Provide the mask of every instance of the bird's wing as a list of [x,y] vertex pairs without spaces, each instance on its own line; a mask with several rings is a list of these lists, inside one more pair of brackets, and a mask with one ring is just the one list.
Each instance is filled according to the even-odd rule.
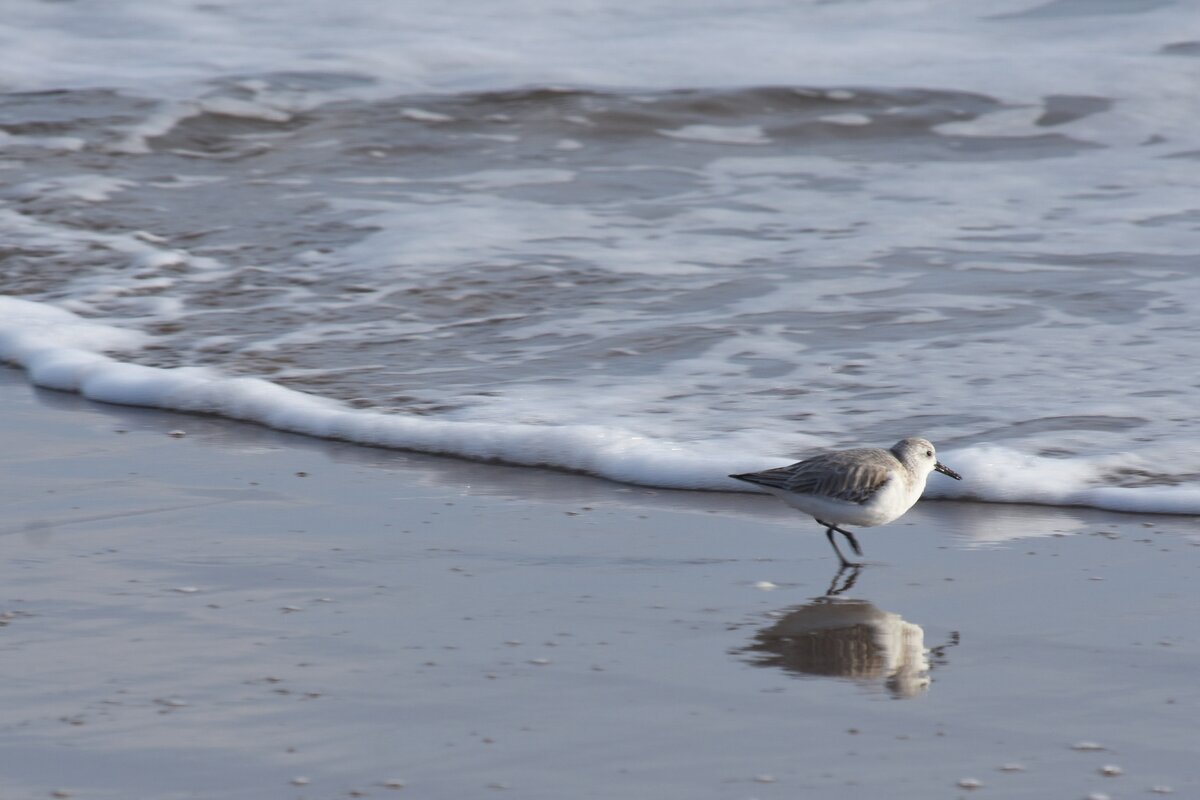
[[817,456],[791,465],[757,472],[731,476],[744,481],[799,494],[819,496],[860,504],[869,500],[893,475],[883,452],[876,458],[862,458],[861,454],[854,451],[843,451]]

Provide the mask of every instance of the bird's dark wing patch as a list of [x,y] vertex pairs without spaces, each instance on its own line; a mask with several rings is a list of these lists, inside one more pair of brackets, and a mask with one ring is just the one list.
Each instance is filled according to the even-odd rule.
[[893,475],[884,451],[843,451],[819,456],[787,466],[757,472],[730,476],[754,484],[801,494],[826,497],[860,504],[869,500]]

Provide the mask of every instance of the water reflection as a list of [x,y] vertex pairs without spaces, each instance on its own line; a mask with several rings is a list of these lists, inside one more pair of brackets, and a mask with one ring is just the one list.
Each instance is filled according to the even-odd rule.
[[759,666],[776,667],[797,675],[834,677],[853,680],[865,685],[883,685],[895,698],[909,698],[922,694],[930,684],[931,654],[937,663],[944,663],[944,647],[958,643],[955,634],[947,645],[931,649],[925,647],[923,630],[919,625],[906,621],[898,614],[882,610],[868,601],[836,596],[854,586],[859,570],[850,570],[850,574],[838,573],[827,595],[785,611],[773,623],[756,634],[753,643],[741,652],[751,656],[751,663]]

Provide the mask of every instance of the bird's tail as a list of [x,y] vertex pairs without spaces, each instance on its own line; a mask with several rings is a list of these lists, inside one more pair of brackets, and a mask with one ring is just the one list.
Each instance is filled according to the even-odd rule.
[[775,468],[756,472],[728,475],[732,478],[760,486],[776,489],[787,489],[793,477],[790,471],[786,468]]

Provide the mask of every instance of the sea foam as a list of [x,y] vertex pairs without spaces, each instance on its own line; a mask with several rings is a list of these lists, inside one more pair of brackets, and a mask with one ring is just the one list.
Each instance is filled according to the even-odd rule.
[[77,393],[96,401],[222,416],[307,435],[385,447],[459,456],[466,458],[577,471],[628,483],[686,489],[740,489],[725,473],[764,466],[760,458],[731,458],[719,448],[682,447],[606,426],[546,425],[441,420],[352,409],[336,401],[292,390],[266,380],[228,376],[206,368],[156,368],[124,362],[106,353],[137,350],[151,339],[141,333],[88,321],[66,310],[15,298],[0,297],[0,359],[24,368],[35,385]]
[[[603,425],[544,425],[437,419],[356,409],[331,399],[299,392],[262,379],[229,376],[208,368],[156,368],[122,361],[114,354],[133,353],[153,340],[145,333],[87,320],[65,309],[0,295],[0,359],[23,368],[35,385],[79,394],[95,401],[216,415],[306,435],[384,447],[457,456],[465,458],[576,471],[621,482],[662,488],[743,491],[749,488],[726,475],[785,464],[789,460],[765,455],[732,456],[719,442],[706,445],[674,443]],[[1145,513],[1200,514],[1200,490],[1189,486],[1122,487],[1105,483],[1116,470],[1138,465],[1126,456],[1063,459],[1033,456],[995,445],[976,445],[940,454],[967,478],[960,484],[932,476],[926,496],[999,502],[1089,506],[1108,510]]]

